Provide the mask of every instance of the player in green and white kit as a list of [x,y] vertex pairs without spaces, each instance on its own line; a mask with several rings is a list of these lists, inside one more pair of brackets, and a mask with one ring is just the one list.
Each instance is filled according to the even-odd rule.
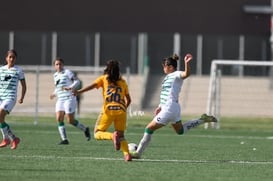
[[180,58],[176,55],[163,59],[163,69],[166,76],[162,83],[162,88],[160,98],[160,102],[159,106],[155,109],[155,116],[151,122],[146,126],[144,134],[140,142],[136,151],[130,153],[133,158],[140,158],[141,155],[150,142],[154,131],[170,123],[175,131],[179,135],[183,134],[187,131],[205,122],[215,122],[217,121],[215,117],[204,114],[199,119],[193,120],[188,121],[182,124],[181,119],[181,110],[180,105],[178,102],[179,98],[179,94],[183,83],[183,80],[187,78],[190,74],[190,68],[189,64],[192,59],[192,54],[187,54],[184,58],[185,67],[185,71],[177,71],[177,60]]
[[10,144],[10,140],[11,142],[11,149],[16,149],[20,141],[20,138],[15,136],[10,127],[5,121],[5,119],[6,115],[10,113],[15,105],[16,104],[17,94],[18,82],[20,81],[22,89],[21,96],[19,100],[18,99],[18,103],[22,104],[23,102],[26,91],[26,84],[24,74],[22,70],[17,66],[15,64],[17,56],[17,54],[15,50],[9,50],[6,55],[6,62],[7,64],[1,67],[0,70],[0,129],[2,133],[3,137],[3,139],[1,143],[0,142],[0,147],[5,147]]
[[80,82],[73,72],[68,69],[64,69],[64,63],[63,59],[59,58],[57,58],[54,62],[54,66],[56,70],[54,74],[54,78],[55,88],[54,92],[50,96],[50,100],[57,96],[56,108],[55,106],[56,117],[58,124],[58,129],[61,137],[61,141],[59,144],[63,145],[64,144],[69,144],[69,142],[67,138],[66,131],[64,123],[64,118],[65,114],[69,123],[83,131],[88,142],[90,139],[90,132],[89,128],[84,125],[74,118],[77,104],[76,96],[72,95],[72,89],[76,89]]

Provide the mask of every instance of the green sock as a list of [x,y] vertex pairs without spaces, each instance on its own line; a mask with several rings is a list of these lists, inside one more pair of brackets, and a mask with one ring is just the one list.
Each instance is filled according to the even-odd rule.
[[9,125],[5,122],[1,123],[0,124],[0,129],[4,140],[5,139],[9,139],[8,135]]
[[86,126],[85,126],[77,120],[75,120],[75,124],[73,124],[74,126],[82,130],[83,131],[87,130],[86,129]]
[[66,130],[65,127],[64,122],[59,122],[58,126],[58,130],[62,140],[67,140]]

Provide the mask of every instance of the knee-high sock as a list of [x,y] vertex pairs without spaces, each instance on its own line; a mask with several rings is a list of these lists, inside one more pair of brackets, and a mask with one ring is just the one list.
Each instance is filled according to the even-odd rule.
[[113,135],[114,134],[110,132],[98,131],[95,133],[95,139],[100,140],[112,140]]
[[65,127],[64,122],[60,122],[58,126],[58,130],[62,140],[67,140],[66,130]]
[[4,140],[5,139],[9,139],[8,135],[9,125],[5,122],[0,124],[0,129]]
[[128,145],[128,143],[125,138],[120,138],[120,148],[124,155],[125,155],[129,154]]
[[198,119],[196,120],[192,120],[188,121],[183,124],[183,133],[185,133],[189,130],[198,126],[203,123],[205,122],[202,120]]
[[8,135],[13,141],[16,137],[15,135],[10,128],[9,126],[8,131]]
[[145,128],[145,131],[143,136],[141,140],[138,145],[137,151],[136,152],[138,153],[139,157],[144,151],[149,144],[151,140],[153,132],[154,131],[152,131],[147,128]]
[[77,120],[75,120],[75,124],[73,124],[73,125],[83,131],[87,130],[86,129],[86,126],[85,126]]

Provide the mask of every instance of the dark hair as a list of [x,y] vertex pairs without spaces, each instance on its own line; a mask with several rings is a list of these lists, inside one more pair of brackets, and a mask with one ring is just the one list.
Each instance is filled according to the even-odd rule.
[[64,64],[64,60],[60,57],[58,57],[52,62],[55,63],[56,61],[60,61],[63,65]]
[[172,65],[176,70],[177,66],[177,61],[179,60],[179,56],[176,54],[174,54],[174,55],[163,59],[162,64],[165,65],[169,66]]
[[17,52],[13,49],[10,50],[8,50],[6,54],[6,58],[7,57],[9,53],[13,53],[17,59]]
[[110,83],[114,83],[116,86],[116,83],[119,79],[120,81],[120,73],[119,62],[116,60],[108,60],[107,63],[106,67],[104,71],[105,72],[103,73],[108,75],[107,79]]

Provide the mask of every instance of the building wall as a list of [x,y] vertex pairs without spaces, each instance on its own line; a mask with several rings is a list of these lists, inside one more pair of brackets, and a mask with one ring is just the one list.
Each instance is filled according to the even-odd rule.
[[[173,54],[173,38],[175,31],[181,35],[181,58],[188,52],[193,54],[195,61],[191,64],[193,75],[197,71],[197,36],[201,34],[203,38],[202,51],[202,74],[209,74],[211,59],[239,59],[239,36],[243,35],[245,39],[244,59],[251,60],[271,60],[270,38],[270,15],[247,14],[243,10],[243,5],[270,5],[271,0],[188,0],[184,1],[178,0],[168,0],[146,1],[142,0],[134,1],[119,0],[115,1],[101,0],[97,2],[84,0],[73,1],[69,0],[45,1],[25,0],[23,1],[1,1],[0,12],[0,54],[3,60],[6,52],[9,48],[9,32],[14,30],[14,47],[19,53],[18,64],[31,65],[51,65],[53,60],[52,53],[52,32],[57,32],[58,36],[57,56],[63,57],[67,65],[93,66],[95,53],[95,34],[100,31],[100,65],[104,65],[108,59],[119,59],[122,63],[122,71],[129,67],[132,73],[137,73],[139,69],[137,59],[137,44],[138,32],[148,32],[148,59],[152,73],[161,73],[161,59]],[[182,63],[179,68],[183,69]]]
[[249,4],[258,5],[270,5],[271,0],[208,0],[204,1],[198,0],[183,0],[160,0],[154,1],[140,0],[136,1],[120,0],[113,1],[105,0],[96,1],[80,0],[75,1],[71,0],[50,0],[44,1],[28,0],[22,1],[5,1],[1,2],[0,11],[0,22],[2,30],[45,31],[70,31],[79,32],[83,31],[102,32],[171,32],[194,33],[204,33],[253,34],[268,34],[270,30],[270,15],[252,15],[246,14],[243,10],[243,5]]

